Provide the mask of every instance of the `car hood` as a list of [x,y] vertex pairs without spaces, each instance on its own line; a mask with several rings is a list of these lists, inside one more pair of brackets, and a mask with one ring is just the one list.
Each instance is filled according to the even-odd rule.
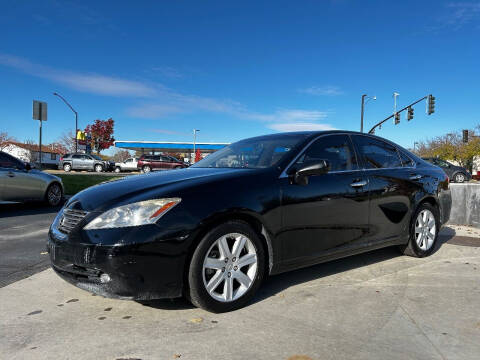
[[257,172],[260,170],[248,169],[202,168],[185,168],[185,169],[165,171],[139,175],[129,176],[115,180],[102,183],[83,190],[71,198],[66,205],[71,208],[88,211],[104,211],[115,206],[119,206],[133,202],[156,198],[163,196],[179,196],[181,191],[189,186],[193,186],[202,182],[214,181],[225,178],[243,176]]

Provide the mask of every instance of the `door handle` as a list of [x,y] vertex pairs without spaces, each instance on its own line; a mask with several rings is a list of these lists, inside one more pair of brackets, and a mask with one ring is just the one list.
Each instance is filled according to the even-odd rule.
[[422,178],[422,175],[416,174],[412,174],[409,179],[412,180],[418,180]]
[[350,186],[355,188],[362,187],[366,185],[367,185],[367,181],[365,180],[361,180],[363,181],[357,181],[350,184]]

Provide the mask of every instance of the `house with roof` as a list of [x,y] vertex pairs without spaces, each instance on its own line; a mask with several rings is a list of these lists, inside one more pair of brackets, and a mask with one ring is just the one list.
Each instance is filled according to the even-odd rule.
[[[39,146],[35,144],[16,142],[10,142],[9,145],[4,148],[3,151],[25,162],[34,163],[39,163],[39,154],[40,156]],[[46,167],[57,168],[60,158],[65,151],[62,146],[58,144],[47,144],[42,146],[42,164]]]

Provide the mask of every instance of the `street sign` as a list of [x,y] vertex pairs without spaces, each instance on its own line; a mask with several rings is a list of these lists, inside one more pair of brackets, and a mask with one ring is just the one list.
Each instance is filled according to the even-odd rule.
[[33,117],[32,117],[34,120],[47,121],[47,104],[48,103],[35,100],[33,100]]

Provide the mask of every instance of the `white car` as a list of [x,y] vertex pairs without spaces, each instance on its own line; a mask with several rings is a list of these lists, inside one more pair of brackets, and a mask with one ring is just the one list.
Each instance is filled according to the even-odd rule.
[[114,172],[117,173],[131,171],[137,171],[137,160],[139,159],[133,158],[129,158],[123,162],[119,162],[115,163],[115,167]]

